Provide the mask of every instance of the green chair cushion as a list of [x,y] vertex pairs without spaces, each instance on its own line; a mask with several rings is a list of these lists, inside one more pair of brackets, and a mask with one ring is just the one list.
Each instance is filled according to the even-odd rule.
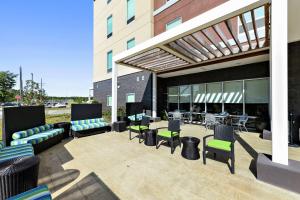
[[[161,131],[159,131],[158,134],[159,136],[171,138],[171,131],[165,130]],[[177,132],[173,132],[172,135],[173,137],[178,135],[178,133]]]
[[129,129],[139,131],[147,130],[150,128],[147,126],[129,126]]
[[231,142],[221,140],[213,139],[214,140],[210,140],[207,142],[207,146],[210,147],[221,150],[227,151],[231,151]]

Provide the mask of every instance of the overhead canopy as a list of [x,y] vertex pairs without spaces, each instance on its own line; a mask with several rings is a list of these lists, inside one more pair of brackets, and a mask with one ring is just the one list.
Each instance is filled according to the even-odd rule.
[[114,57],[114,62],[139,69],[151,71],[159,74],[196,67],[207,65],[218,62],[224,62],[227,60],[238,59],[242,57],[249,57],[268,53],[270,33],[270,7],[269,0],[249,0],[245,1],[235,0],[231,0],[200,15],[176,27],[142,43],[131,49],[119,54]]

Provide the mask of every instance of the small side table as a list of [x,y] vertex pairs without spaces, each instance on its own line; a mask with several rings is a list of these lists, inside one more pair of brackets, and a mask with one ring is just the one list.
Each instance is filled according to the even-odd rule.
[[157,130],[155,129],[151,129],[149,130],[144,133],[145,135],[145,137],[144,144],[148,146],[155,146],[156,144],[156,140]]
[[181,153],[182,157],[183,157],[189,160],[196,160],[200,158],[200,156],[198,146],[201,140],[195,137],[183,137],[181,140],[183,144],[182,152]]
[[68,122],[61,122],[54,124],[57,126],[55,127],[62,128],[64,129],[63,138],[65,139],[69,137],[70,136],[69,132],[70,134],[70,128],[71,124]]
[[122,132],[126,130],[126,121],[116,121],[118,122],[114,122],[113,125],[113,130],[117,132]]

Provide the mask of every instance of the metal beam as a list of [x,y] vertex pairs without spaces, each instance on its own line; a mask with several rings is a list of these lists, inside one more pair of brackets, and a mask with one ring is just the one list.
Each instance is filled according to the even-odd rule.
[[221,54],[225,56],[226,54],[223,48],[218,42],[214,42],[210,37],[210,36],[203,31],[200,32],[216,47],[221,53]]
[[243,48],[241,44],[240,43],[239,39],[238,39],[236,34],[234,34],[232,25],[230,20],[232,19],[227,20],[225,22],[226,26],[229,31],[230,34],[237,45],[240,51],[243,51]]
[[182,54],[177,51],[174,50],[169,47],[165,46],[160,46],[160,48],[169,53],[176,56],[177,57],[178,57],[184,60],[189,63],[193,64],[197,62],[192,59]]
[[253,28],[254,32],[257,45],[256,48],[259,48],[260,47],[259,43],[259,39],[257,31],[257,27],[256,22],[254,10],[251,10],[251,15],[253,26]]
[[183,40],[191,46],[196,49],[208,59],[214,58],[215,57],[213,53],[212,55],[214,56],[212,58],[209,54],[210,52],[205,51],[203,46],[196,40],[191,36],[186,36],[188,37],[184,37]]
[[222,41],[226,47],[230,50],[231,54],[234,54],[233,48],[232,47],[229,43],[227,39],[223,33],[222,31],[217,24],[211,27],[213,28],[213,29],[218,36]]

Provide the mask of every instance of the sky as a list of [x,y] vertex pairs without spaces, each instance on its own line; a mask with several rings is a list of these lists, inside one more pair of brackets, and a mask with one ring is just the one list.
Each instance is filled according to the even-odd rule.
[[[0,71],[10,71],[18,74],[20,64],[22,66],[23,72],[23,81],[31,79],[31,73],[34,73],[34,79],[37,83],[43,78],[44,85],[47,95],[52,96],[88,96],[89,90],[92,86],[93,44],[93,0],[0,0]],[[19,81],[16,88],[19,89]]]

